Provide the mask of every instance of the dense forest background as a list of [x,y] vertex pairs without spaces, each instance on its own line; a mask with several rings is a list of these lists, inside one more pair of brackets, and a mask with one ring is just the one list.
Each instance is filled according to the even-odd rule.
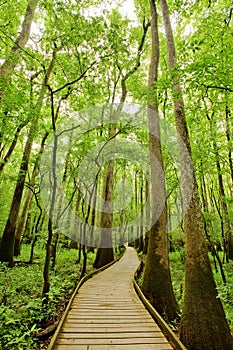
[[[189,349],[204,349],[203,344],[190,345],[193,339],[187,325],[192,315],[187,315],[191,297],[195,301],[201,299],[200,294],[192,295],[192,284],[205,278],[204,291],[217,289],[217,299],[223,302],[227,323],[223,332],[230,333],[228,326],[232,327],[233,307],[233,276],[232,272],[233,246],[232,226],[233,222],[232,198],[233,184],[233,122],[232,118],[233,100],[233,50],[232,1],[164,1],[158,2],[141,0],[117,2],[113,4],[103,1],[8,0],[0,2],[0,194],[0,237],[0,273],[4,282],[0,289],[2,329],[1,333],[3,349],[30,349],[47,346],[39,342],[50,335],[49,326],[57,322],[59,311],[65,304],[77,281],[94,267],[99,267],[113,260],[115,254],[119,254],[125,241],[135,246],[147,266],[141,280],[142,289],[153,304],[173,327],[179,328],[181,314],[181,338]],[[150,289],[161,288],[160,275],[166,276],[163,284],[169,299],[157,302]],[[220,346],[208,344],[206,349],[231,349],[232,339]],[[182,153],[176,134],[182,138],[187,150]],[[171,263],[160,263],[158,256],[166,258],[168,249]],[[216,315],[210,318],[213,324],[224,323]],[[205,248],[211,263],[211,273],[205,261]],[[207,331],[208,318],[206,313],[203,327],[202,334]],[[184,106],[185,116],[180,113],[184,129],[179,124],[179,112]],[[164,306],[168,300],[173,307],[165,313]],[[208,292],[206,298],[216,299],[215,293]],[[147,107],[156,113],[150,119]],[[195,232],[203,232],[204,244],[199,236]],[[186,121],[189,134],[188,140],[185,135]],[[193,321],[194,334],[200,334],[196,327]],[[169,20],[173,31],[169,37]],[[196,265],[196,271],[192,270],[192,263]],[[156,278],[158,282],[157,287],[152,280]],[[203,270],[203,277],[196,276]],[[45,336],[41,329],[48,329]],[[64,277],[59,282],[59,274]],[[170,16],[166,12],[167,4]]]

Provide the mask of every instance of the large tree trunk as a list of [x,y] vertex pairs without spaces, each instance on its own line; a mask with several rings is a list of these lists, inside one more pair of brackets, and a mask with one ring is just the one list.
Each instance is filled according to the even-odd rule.
[[23,155],[15,189],[8,219],[4,230],[1,242],[0,249],[0,261],[9,262],[11,266],[13,263],[14,245],[15,239],[15,233],[17,220],[21,202],[22,198],[25,181],[32,147],[34,138],[37,128],[39,117],[43,102],[43,98],[46,91],[49,78],[55,63],[56,51],[55,49],[50,65],[46,74],[37,104],[36,104],[34,113],[32,117],[32,120]]
[[[161,4],[166,35],[169,66],[171,70],[173,86],[174,108],[178,140],[178,144],[181,166],[181,180],[183,200],[185,209],[184,216],[185,244],[186,263],[185,264],[185,287],[184,304],[182,313],[181,332],[181,339],[185,346],[190,350],[233,350],[233,341],[220,299],[217,294],[216,287],[209,260],[207,247],[205,239],[202,216],[198,194],[198,190],[193,165],[189,135],[185,117],[184,104],[178,76],[175,69],[176,65],[176,58],[175,47],[167,3],[166,0],[161,0]],[[193,192],[190,200],[190,187],[193,186]]]
[[113,211],[112,205],[113,187],[113,183],[114,165],[113,160],[110,160],[107,168],[107,172],[104,184],[103,195],[104,202],[101,214],[101,227],[103,230],[101,233],[99,247],[97,251],[96,258],[93,265],[95,268],[99,268],[109,263],[114,260],[114,254],[112,244],[112,229]]
[[34,16],[36,8],[40,0],[29,0],[27,6],[23,23],[21,31],[14,44],[8,57],[4,62],[1,67],[0,72],[0,103],[1,103],[6,91],[8,85],[10,84],[11,80],[12,73],[18,63],[26,44],[28,41],[30,34],[31,26]]
[[[107,175],[105,181],[105,185],[104,196],[105,202],[104,206],[107,206],[107,208],[103,208],[103,212],[101,214],[101,228],[107,228],[107,230],[102,230],[106,233],[101,232],[100,244],[100,248],[98,249],[95,261],[93,265],[95,267],[100,267],[110,262],[114,259],[114,255],[112,245],[112,211],[112,206],[111,202],[112,200],[113,184],[114,162],[110,161],[108,165]],[[143,49],[144,44],[147,31],[149,27],[149,23],[143,23],[143,34],[138,48],[137,55],[134,66],[124,75],[119,67],[118,67],[121,73],[122,78],[121,81],[121,97],[119,106],[117,112],[120,112],[125,102],[127,94],[127,90],[126,83],[129,78],[136,72],[140,65],[141,54]],[[116,126],[111,124],[109,132],[110,137],[114,137],[116,133]],[[118,80],[115,83],[115,87],[112,100],[112,104],[114,102],[115,92],[116,87]],[[109,203],[106,202],[107,198],[109,198]],[[107,248],[103,248],[103,246],[108,246]],[[104,213],[106,210],[110,212]]]
[[178,306],[175,299],[172,285],[169,267],[168,249],[167,220],[166,192],[163,168],[163,163],[160,138],[160,129],[158,111],[157,93],[154,87],[158,76],[159,50],[159,43],[157,19],[157,13],[155,1],[150,0],[151,22],[152,46],[151,62],[149,71],[148,88],[148,110],[149,138],[151,170],[151,175],[152,191],[151,195],[152,199],[152,224],[149,235],[149,242],[142,289],[145,295],[160,314],[165,316],[170,322],[178,317]]

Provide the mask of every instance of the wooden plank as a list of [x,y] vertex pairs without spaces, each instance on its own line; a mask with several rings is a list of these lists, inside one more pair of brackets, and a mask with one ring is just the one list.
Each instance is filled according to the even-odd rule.
[[[79,303],[75,302],[72,305],[71,309],[84,310],[88,311],[91,310],[96,309],[100,310],[104,309],[109,310],[116,310],[114,309],[121,310],[134,310],[135,308],[136,303],[133,303],[129,305],[122,304],[112,303],[107,303],[97,304],[99,303],[91,304],[88,303],[86,304],[78,302]],[[146,309],[142,306],[138,306],[141,310],[145,310]]]
[[[140,319],[133,320],[135,319],[127,320],[118,319],[112,320],[101,319],[99,320],[93,320],[85,319],[79,320],[78,318],[74,319],[72,319],[68,317],[66,322],[69,324],[76,324],[78,328],[78,326],[83,324],[84,325],[92,324],[101,325],[124,325],[124,326],[132,324],[142,324],[142,320]],[[152,320],[148,320],[148,321],[143,320],[143,323],[151,324],[155,324]]]
[[140,301],[134,290],[133,285],[132,278],[139,262],[136,252],[129,247],[124,257],[119,262],[103,272],[86,281],[78,291],[71,304],[67,315],[59,334],[57,336],[53,350],[89,350],[172,350],[171,346],[144,306]]
[[171,345],[167,344],[143,344],[143,349],[141,344],[113,345],[98,345],[94,344],[96,345],[88,345],[90,346],[84,345],[62,345],[56,346],[54,350],[172,350],[172,349]]
[[164,337],[158,338],[150,338],[144,337],[139,338],[111,339],[105,338],[101,339],[96,339],[86,338],[82,339],[76,338],[64,339],[59,337],[57,341],[58,346],[59,345],[73,345],[71,344],[78,345],[96,345],[94,344],[101,345],[118,345],[137,344],[141,344],[141,350],[145,349],[143,348],[144,344],[162,344],[167,343],[166,339]]
[[[108,320],[110,319],[115,320],[138,320],[143,322],[145,320],[150,320],[150,316],[149,315],[145,315],[142,317],[136,314],[134,315],[130,315],[123,317],[120,315],[109,315],[109,316],[102,314],[104,315],[101,315],[97,314],[94,318],[97,320],[105,319]],[[72,319],[87,320],[92,319],[92,317],[88,315],[79,315],[75,313],[69,313],[67,320]]]
[[143,338],[141,337],[148,339],[149,342],[152,338],[154,340],[159,338],[164,340],[162,342],[166,341],[161,331],[155,332],[150,331],[150,332],[146,331],[142,332],[133,331],[129,332],[127,329],[127,332],[61,332],[59,336],[59,339],[90,339],[94,341],[97,339],[111,339],[109,340],[118,339],[130,339],[135,338],[133,339]]
[[93,316],[98,318],[99,317],[103,318],[104,317],[108,317],[108,318],[112,317],[116,317],[121,316],[122,318],[127,317],[141,317],[142,319],[144,318],[144,314],[143,310],[127,310],[129,311],[121,310],[102,310],[101,312],[98,310],[91,310],[87,312],[85,311],[79,311],[72,309],[71,309],[69,313],[71,316],[76,315],[81,318],[85,318],[87,317],[92,318]]
[[[127,325],[127,329],[123,324],[123,326],[118,324],[109,325],[95,324],[90,324],[88,327],[89,331],[93,332],[107,332],[105,333],[115,332],[115,331],[120,333],[129,331],[128,332],[132,331],[137,332],[141,332],[156,331],[160,331],[159,327],[155,325],[151,324],[147,324],[143,323],[144,324],[131,324]],[[66,324],[66,326],[61,329],[61,332],[76,332],[77,328],[77,324]],[[81,333],[82,332],[86,331],[87,327],[85,324],[80,324],[82,325],[78,325],[78,329]]]

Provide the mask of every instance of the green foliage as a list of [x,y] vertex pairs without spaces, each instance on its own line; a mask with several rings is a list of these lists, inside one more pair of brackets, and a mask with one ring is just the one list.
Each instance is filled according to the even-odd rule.
[[[143,22],[150,18],[148,0],[136,0],[135,4],[138,20],[133,22],[121,15],[118,4],[98,1],[63,1],[41,0],[36,15],[34,28],[22,58],[13,74],[11,83],[0,107],[0,162],[4,158],[15,136],[17,128],[23,123],[25,127],[21,130],[16,147],[0,178],[1,202],[0,232],[3,232],[8,215],[13,191],[18,174],[18,170],[31,120],[41,92],[41,88],[53,54],[56,50],[55,66],[48,83],[53,91],[71,82],[71,84],[53,95],[55,111],[59,109],[57,124],[66,123],[69,116],[89,107],[120,100],[121,92],[121,80],[135,65],[143,31]],[[176,75],[179,73],[184,93],[186,115],[190,134],[198,184],[203,207],[203,215],[211,240],[215,243],[222,240],[221,217],[223,218],[223,232],[227,232],[225,224],[229,217],[232,226],[233,217],[232,202],[232,183],[229,160],[233,151],[232,133],[227,140],[227,126],[232,130],[233,50],[231,0],[214,2],[210,1],[175,0],[168,3],[172,14],[177,53]],[[44,319],[55,319],[57,303],[70,295],[80,274],[81,266],[74,265],[77,253],[59,248],[55,270],[51,275],[50,301],[47,313],[41,312],[42,265],[47,232],[43,230],[40,234],[35,253],[42,263],[29,266],[17,266],[11,271],[4,264],[0,265],[2,305],[0,311],[0,322],[1,342],[6,349],[36,349],[36,341],[30,336],[40,329]],[[170,235],[176,251],[171,254],[171,271],[176,297],[182,307],[184,286],[184,248],[180,245],[183,235],[180,227],[182,217],[181,204],[177,199],[179,195],[179,171],[169,150],[176,141],[176,135],[164,133],[167,144],[163,148],[164,165],[170,217]],[[66,198],[71,198],[75,183],[80,176],[79,167],[85,157],[90,156],[94,148],[107,140],[110,125],[103,125],[80,136],[69,151],[65,188]],[[124,211],[124,223],[130,222],[141,210],[144,204],[135,204],[134,182],[136,173],[140,170],[138,165],[129,161],[125,163],[119,158],[115,165],[115,187],[114,200],[128,203]],[[8,55],[21,24],[28,1],[2,1],[0,8],[1,28],[0,57],[3,61]],[[160,32],[160,58],[159,79],[156,85],[161,118],[174,125],[171,78],[167,63],[165,36],[161,26],[161,15],[158,7]],[[141,55],[141,64],[136,73],[127,80],[126,85],[128,94],[126,102],[147,105],[147,77],[151,45],[148,33]],[[27,179],[28,184],[42,137],[46,131],[51,131],[51,104],[48,88],[44,94],[38,129],[36,133]],[[233,293],[231,264],[224,266],[228,284],[223,285],[219,273],[215,273],[219,293],[229,321],[233,327],[232,297]],[[148,148],[148,137],[143,130],[131,130],[129,126],[119,134],[118,138],[132,141],[130,151],[133,155],[135,142]],[[28,211],[31,215],[30,224],[24,238],[31,239],[38,211],[34,198]],[[99,178],[98,196],[102,190],[107,164],[103,164]],[[219,195],[219,175],[222,175],[225,189],[225,197]],[[113,225],[119,225],[123,216],[120,210],[114,214]],[[23,246],[22,259],[29,259],[29,247]],[[222,202],[226,203],[228,210],[228,218],[221,207]],[[79,214],[82,219],[88,206],[84,203],[84,212],[79,207]],[[121,184],[123,174],[127,183],[126,191]],[[218,157],[221,170],[217,170],[216,161]],[[226,116],[227,107],[230,112],[227,125]],[[88,255],[90,271],[92,255]],[[40,182],[37,178],[36,190]],[[87,174],[90,179],[91,169]]]
[[214,273],[217,284],[218,295],[221,300],[223,304],[227,319],[231,329],[233,330],[233,278],[232,263],[230,263],[224,265],[224,272],[226,276],[227,283],[225,285],[222,280],[220,273],[215,271],[215,273]]
[[[35,337],[35,333],[41,330],[46,320],[56,320],[58,311],[57,308],[59,303],[65,304],[71,295],[78,281],[81,271],[81,265],[76,265],[75,262],[77,258],[77,251],[61,248],[58,249],[57,264],[53,273],[51,273],[51,280],[50,299],[48,308],[46,312],[41,309],[41,294],[44,250],[42,246],[37,245],[35,255],[40,258],[40,263],[35,263],[32,265],[22,265],[18,264],[12,269],[7,268],[3,262],[0,266],[0,278],[1,282],[0,291],[0,342],[3,349],[21,350],[38,349],[38,341]],[[30,252],[30,247],[25,244],[22,248],[22,260],[28,260]],[[91,271],[94,258],[94,254],[88,254],[87,271]]]

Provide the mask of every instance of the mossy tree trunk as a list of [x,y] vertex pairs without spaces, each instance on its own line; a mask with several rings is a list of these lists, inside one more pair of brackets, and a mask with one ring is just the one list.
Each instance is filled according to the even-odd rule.
[[113,160],[110,160],[107,167],[107,173],[104,182],[103,194],[103,198],[104,202],[101,214],[101,220],[100,224],[102,229],[101,234],[99,245],[96,256],[93,266],[96,268],[99,268],[109,263],[114,260],[114,255],[112,243],[112,230],[113,210],[112,203],[113,189],[113,185],[114,165]]
[[[202,215],[199,200],[197,183],[195,176],[192,158],[190,142],[186,120],[182,95],[179,79],[176,68],[176,54],[168,7],[166,0],[161,0],[161,4],[166,35],[169,67],[172,75],[174,103],[174,112],[176,123],[181,169],[181,181],[183,201],[185,210],[184,215],[185,247],[185,287],[184,304],[182,312],[181,332],[180,337],[185,346],[190,350],[233,350],[233,340],[224,312],[220,298],[218,298],[216,287],[208,255],[208,251],[205,239]],[[190,191],[190,187],[194,187],[190,198]]]
[[148,113],[149,135],[152,193],[151,192],[152,204],[152,221],[149,236],[149,242],[142,288],[145,295],[160,314],[165,316],[170,321],[175,320],[178,316],[178,306],[176,302],[172,286],[169,266],[168,251],[167,220],[166,192],[163,168],[163,163],[160,138],[160,131],[158,110],[157,93],[155,87],[158,75],[159,53],[159,43],[157,17],[157,13],[155,1],[150,0],[151,22],[152,50],[149,72],[148,85]]

